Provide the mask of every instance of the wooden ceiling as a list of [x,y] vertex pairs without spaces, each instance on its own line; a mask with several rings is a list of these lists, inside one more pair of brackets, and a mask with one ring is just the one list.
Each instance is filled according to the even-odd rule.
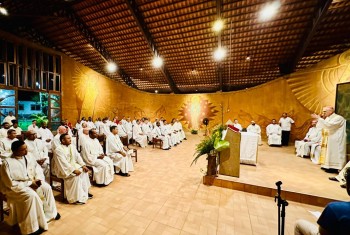
[[[189,93],[227,91],[243,89],[267,82],[289,73],[306,68],[350,48],[350,0],[280,0],[280,10],[271,21],[259,22],[259,11],[270,1],[262,0],[108,0],[33,0],[29,1],[13,0],[5,0],[2,5],[8,9],[9,16],[0,16],[0,28],[63,52],[77,61],[111,78],[143,91],[165,93]],[[227,49],[227,55],[223,61],[217,63],[213,58],[213,53],[220,43]],[[225,26],[220,35],[212,31],[213,22],[219,17],[224,20]],[[164,58],[164,66],[159,69],[153,68],[151,62],[155,54]],[[106,72],[106,60],[116,61],[119,69],[113,74]],[[250,60],[245,59],[249,56]]]

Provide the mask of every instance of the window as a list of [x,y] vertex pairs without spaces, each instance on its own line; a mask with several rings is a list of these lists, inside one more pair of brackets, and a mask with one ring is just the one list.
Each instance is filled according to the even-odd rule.
[[18,104],[18,109],[21,111],[25,110],[24,109],[24,105],[22,104]]
[[41,105],[39,104],[31,104],[31,111],[40,111],[41,109]]

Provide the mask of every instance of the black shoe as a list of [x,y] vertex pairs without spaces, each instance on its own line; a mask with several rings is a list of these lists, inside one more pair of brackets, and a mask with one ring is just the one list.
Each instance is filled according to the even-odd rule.
[[334,181],[339,181],[335,178],[337,177],[329,177],[329,180]]
[[165,148],[167,149],[162,149],[165,150],[170,150],[170,148]]
[[29,234],[30,235],[38,235],[42,234],[45,230],[39,227],[39,229],[33,233]]
[[90,193],[88,193],[88,198],[91,199],[93,198],[93,195]]
[[330,169],[325,169],[325,172],[330,173],[338,173],[338,170],[336,169],[328,168]]
[[343,184],[339,186],[342,188],[346,188],[346,184]]
[[73,204],[80,205],[84,205],[86,203],[82,202],[76,201],[78,202],[76,202]]
[[184,138],[184,140],[187,140],[187,138]]
[[53,219],[58,220],[62,217],[61,216],[58,212],[55,218]]

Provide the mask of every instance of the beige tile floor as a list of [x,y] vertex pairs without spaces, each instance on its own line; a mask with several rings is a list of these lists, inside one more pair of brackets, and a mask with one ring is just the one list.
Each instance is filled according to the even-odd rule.
[[[94,199],[88,201],[87,205],[70,205],[57,202],[58,209],[62,216],[61,220],[50,223],[48,231],[43,234],[50,235],[60,235],[64,234],[81,235],[93,235],[104,234],[111,235],[130,234],[171,235],[179,234],[184,235],[205,234],[209,235],[268,234],[277,234],[277,207],[272,198],[213,186],[209,187],[202,184],[202,174],[199,169],[205,167],[205,160],[204,156],[195,166],[190,167],[195,145],[200,141],[200,136],[188,135],[188,140],[169,151],[154,149],[150,146],[145,149],[139,149],[139,160],[135,165],[135,171],[128,178],[117,176],[112,184],[106,187],[92,187],[91,191],[94,195]],[[286,225],[286,234],[293,234],[293,225],[296,219],[304,218],[314,222],[315,218],[307,211],[312,210],[322,211],[322,208],[291,202],[287,208]],[[19,234],[4,223],[0,223],[0,234]],[[261,150],[261,158],[264,152]],[[247,166],[242,169],[244,175],[244,170]]]

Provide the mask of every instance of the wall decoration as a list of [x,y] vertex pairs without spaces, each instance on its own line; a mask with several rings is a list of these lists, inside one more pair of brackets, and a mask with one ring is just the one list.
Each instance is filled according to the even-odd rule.
[[193,96],[186,102],[188,103],[183,104],[180,110],[179,111],[180,121],[184,121],[188,129],[192,129],[197,130],[201,128],[203,124],[202,123],[203,118],[207,118],[212,121],[219,111],[214,108],[217,106],[215,106],[210,102],[206,99],[204,99],[200,96]]
[[336,101],[335,112],[340,115],[344,117],[346,119],[346,123],[347,143],[347,147],[348,151],[347,151],[349,154],[350,146],[350,98],[350,82],[347,83],[337,84]]

